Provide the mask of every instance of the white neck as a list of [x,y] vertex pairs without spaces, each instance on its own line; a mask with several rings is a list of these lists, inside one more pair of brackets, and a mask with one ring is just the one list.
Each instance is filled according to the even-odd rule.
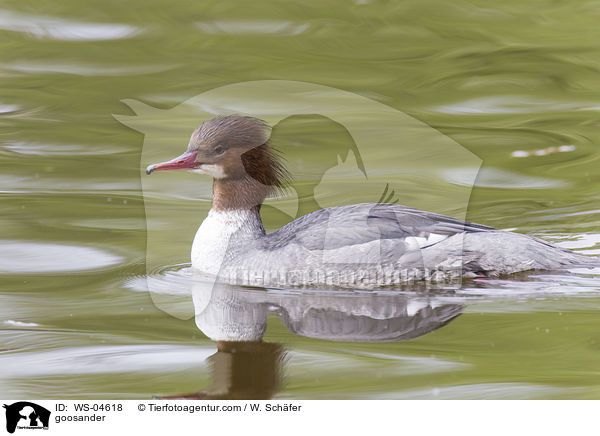
[[257,208],[249,209],[231,209],[219,210],[212,208],[199,228],[194,239],[191,252],[192,267],[206,273],[217,275],[220,271],[225,262],[229,260],[228,256],[233,252],[233,248],[238,248],[265,235],[265,231]]

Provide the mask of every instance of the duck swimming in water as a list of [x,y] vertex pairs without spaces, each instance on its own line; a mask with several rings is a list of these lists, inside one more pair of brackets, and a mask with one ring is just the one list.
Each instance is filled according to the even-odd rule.
[[600,260],[566,250],[539,239],[396,204],[367,203],[325,208],[300,217],[272,233],[266,233],[260,215],[260,206],[269,194],[283,187],[287,178],[286,170],[270,146],[268,139],[268,126],[258,119],[241,116],[224,116],[205,121],[193,132],[186,152],[172,160],[148,166],[146,172],[184,169],[213,177],[213,206],[195,235],[191,255],[192,267],[200,272],[242,284],[275,285],[296,285],[383,286],[404,283],[415,279],[440,280],[481,276],[497,276],[529,270],[553,270],[569,266],[599,266]]

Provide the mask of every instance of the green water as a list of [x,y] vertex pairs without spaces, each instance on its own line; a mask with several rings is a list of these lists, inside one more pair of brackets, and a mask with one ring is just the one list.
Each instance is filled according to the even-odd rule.
[[[263,344],[215,344],[194,324],[191,298],[170,291],[184,281],[193,232],[209,208],[210,181],[192,174],[161,174],[146,180],[141,169],[156,156],[172,157],[184,151],[192,122],[206,114],[185,112],[185,101],[217,88],[254,81],[289,81],[336,89],[390,108],[403,116],[401,126],[422,129],[396,142],[378,128],[357,141],[342,124],[318,113],[304,113],[276,121],[272,135],[295,177],[291,191],[264,208],[265,224],[270,230],[319,207],[380,199],[389,183],[396,201],[539,237],[588,254],[600,254],[600,197],[598,112],[600,108],[600,11],[595,3],[443,1],[271,2],[247,2],[60,1],[49,3],[4,0],[0,9],[0,189],[2,202],[0,256],[0,396],[7,398],[143,398],[184,394],[205,389],[205,395],[305,398],[600,398],[600,280],[598,272],[575,270],[464,282],[461,287],[400,289],[396,291],[320,293],[294,290],[229,290],[247,327],[265,321],[245,318],[249,309],[269,310]],[[396,321],[377,325],[381,334],[398,332],[395,342],[333,341],[345,332],[329,325],[334,320],[376,317],[394,311]],[[227,104],[261,113],[265,101],[291,100],[268,83],[262,94],[231,93]],[[144,136],[131,120],[148,114],[147,106],[157,110],[151,134]],[[167,291],[149,294],[146,278],[166,284]],[[352,120],[374,122],[360,111],[348,111]],[[446,155],[427,147],[456,143]],[[350,325],[345,333],[356,338],[362,321]],[[315,321],[310,335],[296,319]],[[471,193],[469,179],[482,164]]]

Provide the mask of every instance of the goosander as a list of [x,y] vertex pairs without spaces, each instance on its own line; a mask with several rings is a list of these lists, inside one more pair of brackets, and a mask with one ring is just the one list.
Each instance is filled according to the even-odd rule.
[[193,269],[238,284],[275,285],[293,285],[386,286],[422,279],[435,281],[467,277],[504,275],[529,270],[552,270],[569,266],[598,266],[599,259],[566,250],[539,239],[396,204],[367,203],[325,208],[305,215],[270,233],[265,232],[259,211],[266,197],[274,191],[284,188],[288,173],[269,143],[268,126],[256,118],[234,115],[214,118],[204,122],[193,132],[186,152],[172,160],[147,166],[146,172],[184,169],[213,177],[213,206],[195,234],[190,259]]

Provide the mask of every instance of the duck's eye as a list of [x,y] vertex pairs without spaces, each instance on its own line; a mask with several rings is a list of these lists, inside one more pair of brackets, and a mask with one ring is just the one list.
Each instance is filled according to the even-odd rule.
[[215,154],[220,154],[224,152],[225,151],[225,147],[223,145],[219,144],[214,147],[213,150]]

